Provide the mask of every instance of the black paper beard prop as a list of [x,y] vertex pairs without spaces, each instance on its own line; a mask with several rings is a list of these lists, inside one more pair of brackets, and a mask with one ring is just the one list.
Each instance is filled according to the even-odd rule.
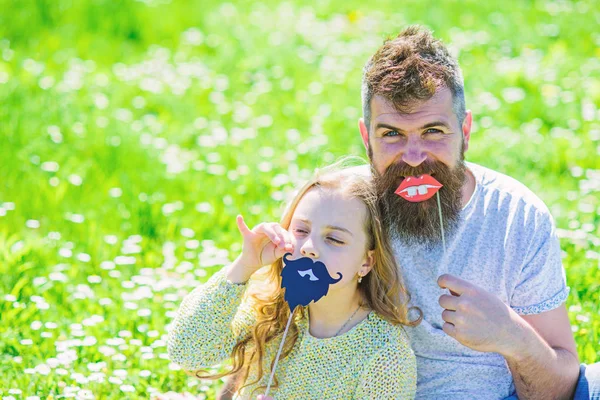
[[287,253],[283,256],[284,266],[281,273],[282,280],[281,287],[286,289],[284,297],[290,308],[292,313],[297,305],[306,306],[313,301],[316,302],[328,293],[329,286],[338,282],[343,278],[342,274],[338,272],[339,278],[335,279],[330,276],[326,267],[321,261],[314,261],[308,257],[304,257],[294,260],[289,259],[290,253]]

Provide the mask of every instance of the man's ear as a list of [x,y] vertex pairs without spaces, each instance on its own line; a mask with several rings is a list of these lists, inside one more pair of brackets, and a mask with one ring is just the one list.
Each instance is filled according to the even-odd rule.
[[369,137],[368,130],[364,122],[364,118],[360,118],[358,121],[359,129],[365,149],[368,151],[369,147]]
[[466,113],[462,126],[463,140],[463,150],[466,152],[468,149],[468,145],[469,143],[472,124],[472,114],[471,110],[467,110]]
[[368,250],[364,261],[361,270],[362,275],[364,276],[368,274],[372,269],[374,267],[375,259],[375,251],[373,250]]

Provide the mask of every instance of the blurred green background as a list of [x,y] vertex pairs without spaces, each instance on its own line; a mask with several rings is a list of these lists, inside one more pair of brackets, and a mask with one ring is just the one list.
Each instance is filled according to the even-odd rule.
[[365,156],[356,125],[361,114],[360,83],[362,65],[387,36],[395,35],[408,24],[423,23],[448,44],[464,69],[467,105],[474,112],[474,130],[467,159],[513,176],[535,191],[549,206],[557,222],[571,294],[567,304],[582,363],[600,361],[600,160],[600,8],[597,1],[382,1],[326,0],[310,5],[305,2],[245,1],[226,3],[212,1],[38,0],[0,1],[0,381],[2,399],[77,397],[83,399],[147,398],[169,392],[192,393],[195,398],[213,398],[216,383],[189,378],[166,358],[166,328],[183,296],[241,249],[233,218],[242,212],[250,225],[279,218],[284,197],[316,168],[347,154]]

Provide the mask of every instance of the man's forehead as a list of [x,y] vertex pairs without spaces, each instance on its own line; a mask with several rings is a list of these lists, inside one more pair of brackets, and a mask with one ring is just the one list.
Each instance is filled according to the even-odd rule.
[[411,106],[405,106],[400,110],[389,100],[379,95],[375,95],[372,100],[371,106],[372,116],[371,123],[376,123],[386,122],[391,123],[395,121],[419,121],[422,119],[433,118],[450,123],[454,113],[452,105],[452,96],[450,90],[446,88],[440,88],[430,99],[418,102]]

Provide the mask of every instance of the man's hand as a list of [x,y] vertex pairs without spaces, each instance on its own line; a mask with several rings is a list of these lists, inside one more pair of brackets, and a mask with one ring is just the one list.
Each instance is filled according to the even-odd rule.
[[488,352],[496,352],[504,356],[515,381],[518,396],[525,399],[568,398],[573,394],[577,380],[579,363],[574,341],[570,330],[568,316],[565,306],[537,315],[521,317],[496,296],[473,284],[452,275],[446,274],[438,277],[438,285],[451,291],[451,295],[443,294],[439,299],[439,304],[445,309],[441,315],[445,323],[442,330],[462,344],[477,351]]
[[442,318],[445,322],[443,326],[444,332],[466,346],[474,350],[484,352],[496,352],[506,356],[510,355],[516,351],[514,347],[519,343],[518,336],[519,330],[515,318],[520,318],[515,312],[495,295],[475,285],[450,274],[444,274],[438,278],[438,285],[442,288],[448,288],[453,295],[445,294],[439,297],[439,304],[445,309],[442,313]]

